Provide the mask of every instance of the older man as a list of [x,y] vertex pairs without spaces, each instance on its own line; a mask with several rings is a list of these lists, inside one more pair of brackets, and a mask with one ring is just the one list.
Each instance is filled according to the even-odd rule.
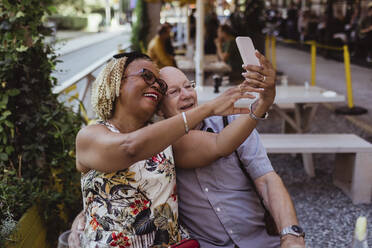
[[[177,168],[177,181],[179,200],[179,209],[181,221],[190,232],[192,236],[197,239],[202,247],[242,247],[255,247],[259,248],[280,247],[300,248],[305,247],[304,240],[304,234],[298,223],[293,205],[289,195],[279,176],[275,173],[260,140],[258,133],[254,130],[242,145],[237,149],[237,153],[219,159],[206,167],[194,169]],[[166,67],[161,70],[160,75],[168,84],[168,92],[159,111],[167,118],[197,105],[197,95],[192,84],[181,71],[173,67]],[[244,164],[265,204],[273,216],[277,226],[281,232],[281,236],[269,236],[266,231],[263,219],[264,210],[249,180],[244,174],[239,165],[239,160]],[[212,117],[205,120],[200,129],[216,133],[220,132],[224,127],[222,117]],[[252,73],[246,72],[246,80],[252,82],[254,86],[259,86],[258,78],[263,76],[258,73]],[[275,93],[275,87],[262,95],[260,101],[267,101],[271,106]],[[175,146],[174,151],[176,159],[182,159],[182,154],[201,148],[195,143],[193,148],[178,151]],[[228,121],[232,122],[237,116],[230,116]],[[249,65],[246,69],[252,69]],[[251,121],[257,121],[254,117]],[[262,61],[264,56],[260,55]]]

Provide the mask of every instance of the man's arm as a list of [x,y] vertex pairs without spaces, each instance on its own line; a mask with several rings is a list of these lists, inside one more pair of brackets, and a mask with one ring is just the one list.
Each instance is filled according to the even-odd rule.
[[227,52],[223,52],[222,45],[222,41],[220,39],[216,38],[215,41],[216,48],[217,52],[217,55],[219,59],[225,62],[228,60],[229,56],[229,55]]
[[363,34],[367,33],[371,31],[372,31],[372,24],[368,24],[370,25],[366,24],[368,23],[366,19],[364,19],[361,24],[360,33]]
[[371,31],[372,31],[372,25],[371,25],[368,27],[363,29],[362,28],[360,32],[363,34],[367,33]]
[[[288,226],[294,225],[298,225],[298,221],[296,215],[295,209],[292,201],[280,177],[274,172],[270,172],[258,178],[254,181],[256,186],[257,190],[262,197],[265,205],[272,215],[274,219],[279,232],[284,228]],[[296,237],[292,235],[286,235],[281,238],[281,248],[305,248],[305,243],[303,237]]]

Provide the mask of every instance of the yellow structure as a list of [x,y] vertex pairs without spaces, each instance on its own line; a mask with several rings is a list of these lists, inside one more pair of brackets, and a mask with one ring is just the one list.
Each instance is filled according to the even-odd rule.
[[348,107],[350,108],[354,107],[353,101],[352,86],[351,76],[350,65],[350,57],[348,47],[349,46],[345,45],[343,46],[344,56],[345,75],[346,81],[347,94],[348,102]]
[[11,235],[10,239],[15,241],[14,242],[10,241],[4,246],[7,248],[50,248],[46,240],[46,229],[42,222],[41,217],[40,217],[36,206],[33,206],[24,214],[18,223],[17,226],[16,232]]

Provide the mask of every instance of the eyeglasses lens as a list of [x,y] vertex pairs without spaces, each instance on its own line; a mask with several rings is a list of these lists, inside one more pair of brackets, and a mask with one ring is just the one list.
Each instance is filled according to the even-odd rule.
[[160,88],[161,93],[164,95],[166,92],[168,88],[167,84],[163,80],[156,78],[154,74],[151,71],[144,69],[141,75],[145,82],[150,86],[157,82]]

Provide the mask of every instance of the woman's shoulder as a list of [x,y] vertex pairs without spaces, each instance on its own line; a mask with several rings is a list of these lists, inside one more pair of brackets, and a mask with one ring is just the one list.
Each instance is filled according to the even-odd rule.
[[99,136],[100,134],[104,134],[108,132],[109,131],[108,128],[101,124],[93,124],[84,127],[81,129],[79,131],[76,137],[76,142],[83,141],[88,141],[95,137]]

